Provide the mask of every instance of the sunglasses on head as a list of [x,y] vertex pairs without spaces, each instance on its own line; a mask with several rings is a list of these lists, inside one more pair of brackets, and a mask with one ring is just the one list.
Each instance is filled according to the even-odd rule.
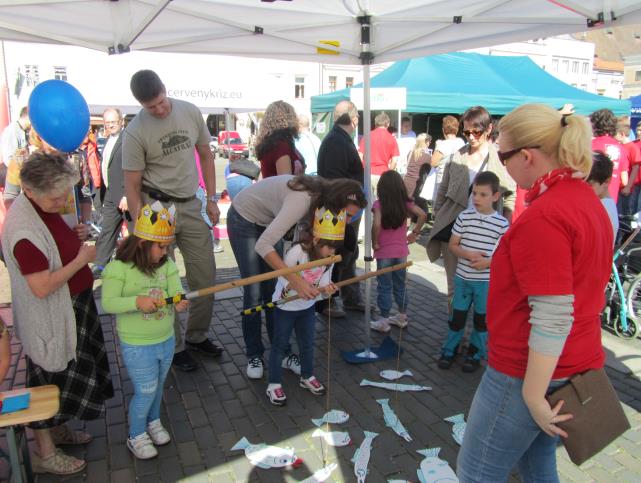
[[481,130],[476,129],[472,130],[464,130],[462,131],[465,137],[468,138],[472,135],[476,138],[478,138],[483,134],[485,133],[485,130]]
[[512,150],[503,152],[497,150],[497,154],[500,161],[503,166],[505,166],[508,159],[509,159],[516,154],[522,150],[527,149],[537,149],[541,147],[539,146],[523,146],[525,147],[520,147]]

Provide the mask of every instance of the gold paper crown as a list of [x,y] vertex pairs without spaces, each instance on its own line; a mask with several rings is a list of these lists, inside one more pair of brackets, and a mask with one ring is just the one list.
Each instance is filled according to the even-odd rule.
[[152,204],[143,206],[135,225],[134,234],[140,238],[155,242],[163,243],[172,242],[174,238],[175,228],[175,206],[171,205],[167,210],[158,200]]
[[344,238],[346,225],[346,214],[345,210],[340,211],[337,215],[324,207],[316,209],[315,214],[313,228],[313,236],[319,238],[329,240],[343,240]]

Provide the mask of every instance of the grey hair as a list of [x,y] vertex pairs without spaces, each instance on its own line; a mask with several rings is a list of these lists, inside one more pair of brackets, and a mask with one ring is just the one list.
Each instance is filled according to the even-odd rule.
[[22,186],[26,187],[33,191],[36,195],[41,195],[51,193],[60,193],[69,189],[79,181],[79,173],[76,167],[70,162],[61,153],[53,153],[49,154],[41,152],[36,152],[31,155],[23,164],[20,170],[20,178]]

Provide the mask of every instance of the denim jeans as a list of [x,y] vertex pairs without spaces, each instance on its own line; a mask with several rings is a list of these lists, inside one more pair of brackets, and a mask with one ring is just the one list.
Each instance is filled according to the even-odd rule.
[[[266,228],[246,220],[238,214],[232,205],[228,211],[227,220],[227,227],[231,246],[242,278],[253,276],[272,271],[263,258],[255,252],[256,242]],[[242,328],[247,358],[262,357],[264,352],[264,346],[262,340],[262,328],[261,313],[257,312],[250,315],[242,315]],[[243,287],[243,308],[249,308],[271,301],[275,288],[276,280],[272,279],[260,283],[249,285]],[[271,343],[273,340],[273,333],[274,317],[273,310],[265,310],[267,333]],[[282,241],[275,248],[282,257]],[[291,350],[289,346],[287,350],[289,354]]]
[[290,352],[289,343],[292,333],[295,330],[300,355],[301,371],[301,377],[309,379],[313,374],[315,324],[315,309],[313,305],[306,310],[290,311],[275,308],[275,317],[274,333],[269,361],[269,383],[281,384],[282,378],[282,359]]
[[620,215],[633,215],[639,211],[639,197],[641,188],[640,184],[635,186],[633,186],[629,195],[624,195],[620,191],[617,203],[617,210]]
[[[392,293],[397,305],[400,313],[405,313],[407,306],[405,287],[406,269],[386,273],[382,275],[377,275],[377,304],[382,317],[385,318],[389,316],[392,306]],[[406,258],[390,258],[388,259],[377,259],[377,268],[378,270],[402,263],[406,262]]]
[[[468,418],[462,445],[457,459],[457,475],[461,483],[471,483],[504,482],[508,480],[511,471],[517,464],[522,481],[542,483],[546,482],[555,483],[559,481],[556,465],[556,448],[559,437],[551,437],[542,431],[531,416],[522,396],[523,380],[505,375],[488,366],[474,397]],[[550,390],[562,386],[564,382],[557,381],[550,384]]]
[[148,423],[160,418],[160,408],[165,380],[173,359],[175,340],[173,336],[163,342],[149,345],[131,345],[121,341],[121,353],[130,378],[134,387],[134,394],[129,404],[128,416],[129,420],[129,437],[133,438],[145,432]]

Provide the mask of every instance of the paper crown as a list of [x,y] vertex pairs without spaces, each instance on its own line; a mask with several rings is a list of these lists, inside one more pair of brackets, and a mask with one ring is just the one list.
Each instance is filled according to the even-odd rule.
[[140,212],[134,228],[134,235],[146,240],[163,243],[172,242],[174,238],[175,228],[175,206],[171,205],[169,208],[165,208],[158,200],[150,205],[144,205]]
[[344,238],[346,225],[346,214],[345,209],[336,214],[324,207],[316,209],[314,218],[313,231],[313,236],[319,238],[327,240],[343,240]]

